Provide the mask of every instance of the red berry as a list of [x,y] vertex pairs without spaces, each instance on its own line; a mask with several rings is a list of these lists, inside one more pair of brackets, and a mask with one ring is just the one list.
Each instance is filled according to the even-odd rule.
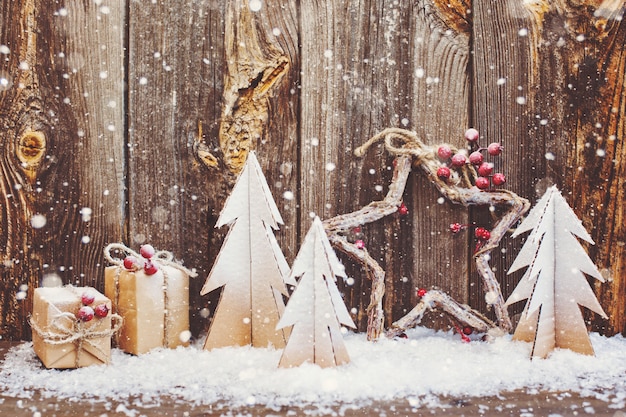
[[474,128],[470,128],[466,130],[464,135],[466,140],[469,142],[474,142],[478,141],[479,137],[479,132]]
[[82,306],[79,310],[76,316],[78,320],[82,321],[87,322],[93,319],[94,317],[94,310],[92,307],[86,306]]
[[357,248],[359,249],[363,249],[365,248],[365,244],[363,240],[359,239],[354,242]]
[[448,227],[450,227],[450,231],[453,233],[457,233],[461,231],[464,227],[464,226],[458,223],[453,223]]
[[487,150],[489,154],[493,156],[497,156],[501,154],[503,150],[503,148],[500,143],[498,143],[494,142],[489,145],[488,146]]
[[462,330],[463,334],[470,336],[473,332],[473,328],[469,326],[464,326]]
[[152,258],[155,254],[155,250],[153,246],[148,244],[146,244],[141,246],[140,251],[141,256],[147,259],[148,259]]
[[442,145],[438,148],[437,152],[438,156],[441,160],[448,160],[452,155],[452,151],[450,147],[446,145]]
[[486,189],[489,187],[490,183],[488,178],[484,177],[478,177],[477,179],[476,177],[475,183],[476,187],[480,189]]
[[482,227],[477,227],[475,230],[475,237],[478,239],[484,240],[488,240],[490,237],[490,232],[486,229]]
[[95,317],[96,316],[102,318],[107,316],[109,312],[109,309],[107,305],[105,304],[100,304],[94,308]]
[[144,271],[146,275],[154,275],[158,270],[158,266],[154,263],[149,260],[145,263],[144,267]]
[[442,180],[446,180],[450,178],[451,172],[449,168],[445,166],[441,166],[443,167],[438,168],[437,173],[438,178],[439,178]]
[[361,227],[359,226],[357,226],[352,229],[352,230],[353,233],[358,234],[356,233],[361,233]]
[[128,256],[124,258],[123,263],[124,267],[128,270],[137,270],[139,266],[139,262],[136,257],[132,256]]
[[398,213],[403,216],[408,214],[409,211],[407,207],[404,203],[400,203],[402,204],[398,207]]
[[492,180],[493,184],[497,186],[498,186],[502,185],[506,183],[506,178],[504,174],[500,173],[497,173],[493,175]]
[[482,153],[479,151],[475,151],[470,154],[469,159],[470,163],[474,165],[480,165],[482,164],[484,159]]
[[492,174],[494,167],[493,163],[485,162],[479,166],[478,170],[478,174],[483,177],[487,177]]
[[463,154],[462,153],[458,153],[453,156],[452,155],[451,161],[452,165],[458,167],[465,165],[467,161],[467,157]]
[[91,292],[84,292],[81,296],[81,300],[83,305],[88,306],[86,305],[90,305],[94,302],[95,298],[95,295]]
[[427,290],[423,288],[419,288],[417,292],[417,296],[421,298],[425,296],[427,292]]

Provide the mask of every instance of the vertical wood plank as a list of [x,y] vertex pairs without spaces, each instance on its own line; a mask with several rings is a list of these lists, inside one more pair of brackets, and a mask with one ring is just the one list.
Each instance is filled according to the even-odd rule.
[[[129,241],[136,246],[148,241],[158,248],[170,250],[188,266],[196,268],[200,276],[191,283],[190,294],[192,332],[197,335],[208,326],[206,320],[217,298],[200,298],[199,292],[218,252],[226,230],[212,229],[237,174],[227,157],[236,155],[230,151],[245,143],[246,149],[257,149],[258,155],[276,199],[286,190],[297,190],[297,172],[291,164],[296,160],[296,97],[292,92],[296,87],[297,73],[292,70],[277,84],[278,92],[267,91],[267,102],[251,99],[271,72],[256,73],[253,61],[264,54],[263,46],[270,45],[292,62],[297,63],[297,31],[294,25],[297,14],[292,3],[263,2],[263,8],[255,13],[248,8],[248,2],[188,1],[184,6],[161,2],[148,5],[131,4],[130,33],[130,154]],[[281,243],[287,242],[293,251],[297,227],[276,235]],[[264,107],[265,114],[245,125],[259,107]],[[283,218],[290,223],[296,213],[289,209]],[[251,43],[250,33],[255,35],[257,50]],[[249,74],[242,65],[253,64]]]
[[[0,337],[12,339],[28,338],[27,316],[32,308],[32,292],[45,276],[56,275],[66,283],[100,285],[99,269],[103,242],[120,234],[121,218],[113,208],[119,207],[122,199],[119,177],[122,160],[110,161],[105,149],[112,145],[118,148],[123,130],[121,106],[115,110],[106,107],[107,99],[117,100],[122,97],[123,86],[118,82],[123,79],[121,32],[123,25],[123,8],[102,8],[71,1],[61,4],[37,0],[0,3],[1,15],[0,43],[3,47],[0,71],[4,80],[0,95],[0,112],[3,116],[2,199],[1,237],[4,250],[2,257],[2,290],[0,296]],[[22,301],[22,284],[28,286]],[[107,82],[102,74],[104,70],[111,77]],[[117,133],[107,129],[108,125],[117,127]],[[109,198],[103,198],[106,190],[113,195]]]
[[131,2],[129,9],[129,99],[128,126],[129,130],[128,167],[128,244],[135,248],[147,242],[158,249],[170,251],[188,267],[197,269],[200,278],[190,280],[190,301],[192,332],[197,332],[200,282],[208,270],[210,192],[222,193],[219,181],[213,188],[214,180],[195,157],[194,144],[201,131],[202,120],[212,123],[219,118],[219,100],[222,83],[219,71],[222,58],[221,49],[213,49],[212,37],[223,39],[223,11],[221,2],[191,0],[176,4],[160,1],[145,3]]
[[[493,160],[496,172],[503,172],[507,178],[506,188],[521,196],[532,200],[536,194],[535,187],[545,171],[544,146],[529,136],[529,128],[535,119],[534,96],[539,93],[533,77],[537,73],[532,58],[536,41],[535,28],[522,3],[511,0],[499,1],[475,0],[472,7],[473,21],[473,55],[472,94],[473,98],[472,121],[481,134],[480,142],[486,146],[491,142],[500,142],[504,148],[503,154]],[[500,283],[505,299],[515,286],[522,274],[506,275],[507,271],[521,246],[521,242],[504,237],[501,252],[493,251],[490,263]],[[486,311],[487,307],[478,273],[473,267],[471,277],[470,303],[481,311]],[[471,221],[486,228],[491,228],[490,214],[484,210],[474,210]],[[522,311],[511,309],[512,316]]]
[[[441,143],[449,143],[461,149],[466,146],[463,133],[469,127],[470,99],[469,61],[470,57],[470,24],[467,5],[463,2],[453,2],[423,1],[413,6],[412,21],[412,71],[408,75],[412,81],[412,108],[413,120],[416,131],[425,143],[434,146]],[[456,222],[464,224],[468,221],[468,209],[443,199],[429,181],[417,168],[411,191],[413,200],[414,224],[413,231],[414,241],[412,258],[413,262],[414,285],[424,288],[437,287],[448,293],[457,300],[464,303],[468,303],[468,274],[469,246],[466,234],[454,235],[449,232],[449,224]],[[411,303],[416,304],[416,296],[413,290]],[[448,323],[437,323],[438,327]]]
[[[354,211],[369,202],[383,198],[392,175],[392,158],[373,150],[363,159],[357,159],[353,154],[353,150],[385,127],[410,124],[410,84],[406,82],[410,68],[408,44],[409,22],[409,4],[404,2],[393,3],[369,1],[347,3],[338,1],[301,3],[302,87],[301,105],[302,215],[302,227],[305,231],[310,223],[309,213],[315,213],[323,219]],[[387,272],[387,321],[392,320],[392,312],[400,316],[404,308],[394,303],[411,290],[408,276],[412,273],[404,261],[413,247],[410,238],[410,221],[394,215],[373,224],[363,226],[361,231],[368,250]],[[359,330],[365,331],[371,283],[362,269],[346,260],[349,275],[355,279],[354,286],[342,286],[348,306],[355,308]]]
[[559,1],[529,10],[537,28],[537,52],[534,57],[538,89],[535,104],[541,117],[533,121],[530,131],[533,139],[543,143],[548,157],[545,161],[545,177],[539,182],[556,183],[595,241],[595,246],[587,246],[590,256],[607,280],[605,284],[594,280],[595,290],[603,307],[609,316],[608,322],[595,315],[590,315],[595,329],[610,335],[626,331],[626,308],[623,300],[626,295],[625,263],[626,255],[626,228],[624,219],[625,185],[624,176],[626,168],[624,143],[622,139],[625,125],[626,73],[626,60],[623,47],[626,41],[626,25],[620,20],[594,16],[594,8],[599,2],[588,1],[575,5]]

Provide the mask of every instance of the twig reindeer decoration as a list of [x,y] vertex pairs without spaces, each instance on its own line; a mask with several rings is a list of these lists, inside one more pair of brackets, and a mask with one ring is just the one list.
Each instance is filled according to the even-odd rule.
[[[440,193],[451,202],[468,206],[491,206],[503,208],[503,214],[496,222],[490,233],[485,236],[483,246],[473,254],[476,267],[482,279],[484,290],[497,318],[497,326],[478,312],[457,302],[442,291],[432,290],[423,293],[420,302],[405,316],[391,325],[385,336],[393,337],[418,324],[427,309],[440,309],[460,324],[481,332],[486,332],[494,329],[509,332],[512,326],[499,285],[489,264],[490,252],[498,246],[505,233],[528,211],[530,204],[527,200],[507,190],[487,190],[484,181],[488,181],[484,176],[477,174],[476,169],[465,160],[455,160],[453,155],[451,163],[456,169],[450,170],[442,159],[441,150],[456,156],[458,150],[451,145],[429,146],[420,141],[415,132],[397,128],[389,128],[376,135],[355,151],[356,156],[363,156],[373,144],[383,141],[385,149],[396,158],[393,176],[387,195],[382,200],[373,202],[354,212],[328,219],[324,223],[330,241],[336,248],[362,265],[372,280],[372,287],[368,312],[368,340],[377,340],[384,332],[384,319],[382,301],[385,291],[385,271],[361,246],[348,240],[346,234],[355,227],[374,222],[397,211],[401,203],[407,180],[413,166],[419,166],[435,185]],[[470,141],[476,141],[479,135],[474,131],[475,137],[465,137]],[[496,182],[495,174],[491,181]]]

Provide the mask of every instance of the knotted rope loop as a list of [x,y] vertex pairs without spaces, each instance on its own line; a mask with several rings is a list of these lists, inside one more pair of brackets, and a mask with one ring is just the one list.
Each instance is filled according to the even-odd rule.
[[110,316],[113,327],[109,329],[101,330],[96,330],[97,324],[97,320],[91,323],[85,322],[79,319],[71,312],[61,312],[52,319],[49,326],[49,330],[43,330],[31,317],[29,321],[31,327],[36,334],[46,343],[52,345],[60,345],[70,343],[74,343],[76,347],[75,367],[78,368],[80,360],[80,356],[83,350],[83,345],[87,343],[102,356],[107,356],[105,352],[92,342],[93,339],[106,338],[112,337],[121,327],[123,322],[123,318],[117,314],[111,313]]
[[[111,243],[105,247],[104,252],[105,258],[111,263],[118,267],[114,278],[115,286],[115,308],[117,309],[119,305],[119,277],[122,270],[125,270],[123,259],[115,258],[110,254],[115,250],[130,255],[142,260],[142,255],[134,251],[125,245],[120,243]],[[193,278],[197,276],[197,273],[185,267],[180,263],[175,261],[172,252],[163,250],[159,250],[149,259],[159,266],[169,266],[178,269],[188,276]],[[163,317],[163,335],[162,346],[169,347],[169,337],[168,333],[170,318],[169,309],[169,296],[168,292],[169,282],[169,275],[165,269],[161,269],[163,276],[163,298],[164,302]]]

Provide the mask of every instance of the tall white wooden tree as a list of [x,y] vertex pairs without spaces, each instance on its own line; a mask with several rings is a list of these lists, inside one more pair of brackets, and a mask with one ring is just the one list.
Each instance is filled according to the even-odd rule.
[[285,307],[283,295],[288,296],[285,283],[296,284],[289,276],[289,267],[273,233],[283,221],[254,152],[250,152],[244,167],[214,227],[229,225],[230,229],[202,290],[201,296],[221,287],[224,287],[204,345],[207,350],[219,347],[250,344],[256,347],[284,347],[288,336],[287,332],[275,329]]
[[306,362],[314,363],[322,367],[329,367],[348,363],[350,359],[341,334],[341,324],[354,328],[356,327],[345,305],[336,285],[336,276],[346,278],[345,269],[337,257],[329,242],[322,223],[317,216],[306,236],[292,267],[290,278],[300,277],[298,284],[287,305],[283,316],[278,324],[278,328],[293,326],[290,336],[279,363],[279,367],[294,367]]
[[593,355],[594,353],[581,310],[579,306],[583,306],[607,318],[596,298],[587,280],[585,274],[604,282],[603,278],[577,239],[576,236],[594,245],[592,239],[557,188],[554,186],[549,188],[514,233],[513,238],[532,229],[520,252],[508,271],[509,274],[523,267],[527,269],[520,282],[505,304],[510,305],[524,299],[528,300],[519,323],[514,334],[514,339],[533,343],[531,357],[545,358],[556,348],[565,348],[584,354]]

